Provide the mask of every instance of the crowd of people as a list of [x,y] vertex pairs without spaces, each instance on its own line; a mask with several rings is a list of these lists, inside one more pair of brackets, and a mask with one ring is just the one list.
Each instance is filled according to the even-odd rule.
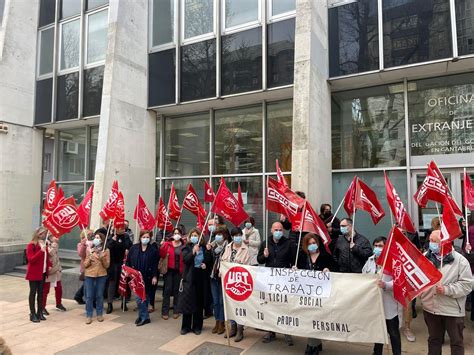
[[[136,297],[137,318],[134,324],[141,326],[150,323],[150,315],[155,309],[155,297],[159,276],[163,276],[163,301],[161,307],[161,318],[166,321],[170,318],[170,310],[174,319],[181,317],[181,334],[201,334],[204,319],[212,315],[216,320],[211,332],[239,342],[244,338],[244,326],[232,320],[226,329],[220,267],[222,262],[282,268],[293,268],[342,273],[381,273],[376,262],[386,244],[385,237],[376,237],[371,244],[368,239],[353,229],[352,218],[338,219],[333,215],[329,204],[322,204],[319,215],[326,225],[332,240],[327,251],[319,234],[292,232],[290,222],[284,217],[273,223],[267,241],[261,237],[252,216],[240,227],[229,229],[220,216],[209,219],[205,232],[195,228],[188,231],[181,224],[171,232],[154,236],[152,231],[141,230],[134,245],[134,235],[128,227],[113,229],[108,220],[97,231],[83,230],[77,248],[81,261],[81,277],[84,285],[76,292],[75,301],[85,305],[86,324],[92,323],[94,308],[97,322],[103,322],[104,298],[108,299],[106,313],[114,312],[113,303],[118,298],[121,302],[121,309],[126,311],[131,297],[119,296],[118,291],[122,265],[125,264],[142,273],[146,294],[145,300]],[[445,256],[440,256],[440,221],[434,218],[426,243],[421,243],[417,235],[406,235],[441,272],[443,277],[440,283],[421,294],[424,319],[428,329],[429,354],[440,354],[445,333],[448,333],[452,354],[464,354],[463,333],[467,295],[474,302],[473,284],[474,261],[469,247],[474,243],[474,214],[467,225],[460,222],[464,232],[469,228],[470,243],[464,238],[461,248],[455,248]],[[30,286],[29,302],[31,322],[46,321],[46,298],[51,287],[55,288],[56,308],[61,311],[67,311],[61,302],[61,266],[58,254],[58,240],[41,227],[36,230],[26,250],[28,265],[26,277]],[[404,308],[393,298],[393,281],[391,275],[383,274],[377,284],[381,288],[387,328],[393,354],[401,354],[401,329],[408,341],[413,342],[416,338],[411,328],[411,320],[417,317],[414,299],[410,307]],[[310,338],[307,343],[306,354],[318,354],[322,349],[321,339]],[[267,332],[263,337],[264,344],[273,341],[277,335],[273,332]],[[374,354],[382,354],[384,344],[374,344]],[[289,346],[293,345],[292,335],[284,334],[284,341]],[[470,321],[474,321],[474,310],[471,305]]]

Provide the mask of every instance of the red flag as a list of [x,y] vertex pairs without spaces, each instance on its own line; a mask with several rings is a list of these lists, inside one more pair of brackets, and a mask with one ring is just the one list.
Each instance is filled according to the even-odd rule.
[[205,181],[204,192],[204,202],[208,202],[213,203],[215,198],[215,194],[213,190],[210,186],[206,179]]
[[266,208],[271,211],[282,214],[288,217],[288,218],[292,224],[296,224],[300,221],[297,217],[298,214],[301,214],[301,210],[305,202],[305,200],[292,191],[288,186],[284,186],[272,178],[268,178],[267,195],[267,201]]
[[118,182],[115,180],[112,185],[111,192],[110,190],[109,196],[103,208],[99,213],[101,217],[103,220],[107,220],[115,217],[115,207],[116,207],[119,190],[118,189]]
[[[318,215],[314,210],[308,200],[306,203],[306,207],[303,207],[303,210],[305,210],[305,217],[303,223],[302,231],[313,233],[319,235],[327,251],[330,253],[329,246],[331,239],[327,230],[327,228],[324,223]],[[300,230],[300,222],[294,224],[297,226],[295,230]],[[298,213],[299,219],[301,221],[302,212]]]
[[173,229],[173,224],[172,224],[162,198],[163,197],[160,197],[156,215],[156,224],[158,228],[158,229],[163,230],[165,229],[165,223],[166,225],[166,231],[172,231]]
[[145,287],[143,278],[141,272],[125,265],[123,265],[121,270],[125,270],[126,276],[130,278],[129,285],[133,293],[134,292],[143,302],[146,298]]
[[377,224],[385,215],[383,208],[374,191],[369,188],[366,184],[359,179],[357,179],[356,187],[356,191],[354,204],[356,209],[360,209],[364,210],[369,213],[372,219],[374,224]]
[[395,220],[398,224],[400,228],[410,233],[416,233],[413,223],[408,213],[405,208],[403,203],[392,184],[388,177],[386,173],[384,173],[385,181],[385,185],[388,204],[395,218]]
[[421,293],[437,283],[441,279],[442,275],[436,268],[416,247],[402,232],[399,228],[394,227],[384,249],[376,262],[383,267],[385,258],[386,258],[385,267],[383,272],[393,276],[393,288],[394,298],[405,307],[415,298]]
[[120,228],[125,228],[125,216],[124,199],[122,194],[119,190],[115,205],[114,222],[114,227],[115,229]]
[[47,216],[52,212],[57,205],[57,198],[56,200],[57,194],[56,184],[55,180],[51,180],[51,181],[47,190],[44,202],[44,206],[42,214],[46,217]]
[[146,204],[141,195],[138,195],[138,202],[136,207],[134,211],[134,220],[136,220],[141,230],[153,230],[153,229],[155,225],[155,219],[153,215],[146,205]]
[[75,202],[74,197],[70,197],[62,200],[48,216],[43,222],[43,226],[49,230],[54,237],[59,238],[63,235],[70,232],[79,222],[79,216],[78,216]]
[[450,249],[442,246],[451,245],[452,241],[456,239],[462,235],[462,232],[453,210],[449,202],[446,199],[443,205],[443,210],[441,222],[441,239],[440,246],[443,250],[443,254],[446,254],[450,252]]
[[93,188],[93,184],[89,189],[80,205],[79,206],[77,210],[77,211],[79,218],[79,226],[82,230],[83,229],[87,228],[89,225],[90,217],[90,213],[92,200]]
[[174,187],[174,183],[172,183],[171,188],[170,194],[168,202],[168,210],[169,218],[174,220],[178,220],[180,218],[181,214],[181,210],[179,205],[179,201]]
[[355,211],[354,203],[355,197],[356,184],[357,180],[357,176],[354,176],[354,177],[351,183],[348,188],[344,197],[344,208],[349,216],[353,215]]
[[125,265],[127,257],[127,253],[126,255],[125,253],[122,266],[120,279],[118,289],[118,293],[123,297],[128,297],[129,295],[129,290],[130,290],[127,286],[127,274],[125,270],[123,268]]
[[464,173],[464,203],[467,209],[472,210],[474,210],[474,188],[472,184],[469,176],[465,170]]
[[225,181],[221,180],[221,183],[218,190],[214,204],[212,206],[211,211],[223,217],[231,222],[234,226],[238,226],[242,224],[249,216],[232,193],[226,186]]
[[240,184],[241,183],[238,183],[238,200],[239,204],[243,209],[244,205],[241,189]]
[[287,187],[288,185],[284,176],[281,170],[280,169],[278,159],[276,161],[276,169],[278,181],[278,183],[282,185],[283,186]]
[[443,204],[446,198],[449,202],[455,214],[462,216],[462,212],[458,206],[456,202],[450,194],[448,186],[442,174],[434,161],[431,161],[428,167],[427,171],[427,175],[423,182],[418,189],[414,196],[414,198],[418,205],[422,207],[426,207],[428,200],[432,200]]
[[204,208],[201,204],[197,195],[192,185],[193,184],[189,184],[188,189],[184,198],[183,203],[183,208],[187,209],[197,217],[198,217],[200,213],[202,217],[207,215],[207,213]]

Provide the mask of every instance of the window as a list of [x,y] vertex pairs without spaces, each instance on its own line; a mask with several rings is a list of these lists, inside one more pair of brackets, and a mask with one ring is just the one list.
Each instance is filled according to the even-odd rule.
[[167,50],[149,54],[149,70],[148,74],[149,86],[148,85],[149,93],[149,107],[174,103],[175,101],[175,77],[176,51],[174,48]]
[[271,17],[273,17],[291,12],[294,12],[296,8],[296,0],[268,0],[270,1],[271,11]]
[[98,142],[99,127],[91,127],[90,130],[89,151],[89,162],[88,179],[93,180],[95,176],[96,159]]
[[224,17],[223,15],[225,29],[236,27],[244,25],[258,22],[259,18],[259,0],[225,0],[224,4]]
[[78,101],[79,79],[79,72],[68,74],[58,77],[57,86],[57,109],[56,120],[59,121],[71,119],[78,118]]
[[108,14],[108,10],[104,10],[90,15],[88,15],[87,30],[87,64],[104,61],[105,59],[107,47]]
[[330,75],[331,77],[356,73],[379,69],[378,25],[377,8],[377,0],[361,0],[329,9],[329,55]]
[[209,175],[209,146],[210,148],[209,137],[210,131],[209,126],[210,122],[209,115],[209,111],[205,113],[186,116],[174,117],[167,120],[165,126],[165,172],[166,176],[182,176],[205,175]]
[[6,0],[0,0],[0,27],[2,23],[4,9],[5,1]]
[[60,131],[59,136],[58,173],[58,181],[76,181],[85,179],[84,173],[85,161],[86,130],[83,128],[74,129],[65,131]]
[[51,164],[52,154],[50,153],[46,153],[44,154],[43,165],[43,170],[46,174],[47,173],[51,172]]
[[225,95],[248,91],[257,90],[262,88],[262,38],[261,27],[228,35],[222,37],[222,94]]
[[456,18],[457,38],[458,50],[458,54],[461,55],[474,54],[474,5],[472,0],[455,0]]
[[40,124],[47,123],[51,122],[52,106],[52,85],[53,79],[49,78],[36,82],[35,108],[35,124]]
[[268,38],[268,59],[267,77],[268,87],[275,87],[292,84],[294,80],[294,59],[295,25],[295,18],[277,22],[268,25],[268,30],[267,34]]
[[215,111],[215,156],[216,174],[227,174],[254,173],[262,171],[262,105],[250,107]]
[[80,20],[76,20],[68,22],[61,24],[61,41],[60,58],[61,56],[60,65],[60,70],[65,70],[78,67],[79,66],[80,40]]
[[332,94],[332,165],[334,169],[369,168],[379,167],[402,166],[406,165],[403,85],[392,85],[390,86],[382,86],[337,93]]
[[425,1],[407,0],[403,1],[397,0],[383,0],[383,7],[384,63],[385,67],[391,67],[440,59],[452,56],[452,47],[449,0],[429,1]]
[[100,6],[107,5],[109,1],[107,0],[86,0],[86,10],[90,10]]
[[208,34],[214,32],[214,15],[213,0],[184,0],[184,32],[183,30],[184,39],[188,39]]
[[99,67],[95,67],[84,71],[84,79],[83,102],[83,116],[86,117],[91,116],[100,115],[101,104],[103,83],[104,65]]
[[291,171],[292,138],[293,114],[293,100],[287,100],[268,104],[267,107],[267,127],[266,150],[266,171],[274,172],[276,171],[275,162],[278,159],[282,171]]
[[[55,19],[56,7],[56,0],[41,0],[40,3],[39,25],[40,28],[47,25],[54,23]],[[1,0],[4,1],[6,0]]]
[[214,97],[216,96],[216,41],[213,39],[181,47],[181,101],[188,101]]
[[40,36],[39,37],[39,61],[38,76],[46,75],[52,73],[53,69],[54,40],[54,27],[49,28],[39,32]]
[[60,19],[63,19],[77,15],[79,15],[81,11],[81,1],[77,0],[60,0]]
[[175,0],[154,0],[152,6],[153,6],[152,31],[152,47],[174,42],[174,20]]

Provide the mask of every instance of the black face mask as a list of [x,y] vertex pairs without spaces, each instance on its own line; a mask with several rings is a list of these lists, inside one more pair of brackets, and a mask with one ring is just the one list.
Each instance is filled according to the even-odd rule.
[[331,216],[332,212],[331,214],[331,211],[325,211],[324,214],[325,217],[327,217]]

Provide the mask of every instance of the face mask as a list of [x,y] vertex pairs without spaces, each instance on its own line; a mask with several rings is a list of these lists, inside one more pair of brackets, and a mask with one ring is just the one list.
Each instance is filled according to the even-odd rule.
[[242,244],[242,236],[234,236],[233,239],[234,243],[237,244]]
[[149,243],[150,239],[148,238],[143,238],[141,241],[143,245],[147,245]]
[[374,247],[373,252],[375,256],[375,257],[379,257],[381,255],[382,249],[383,248],[378,247]]
[[429,242],[429,248],[432,252],[433,253],[439,253],[439,243],[431,242]]
[[221,243],[223,242],[223,236],[222,234],[218,234],[217,236],[216,234],[215,241],[220,244]]
[[212,234],[215,230],[215,225],[210,225],[208,228],[208,229]]
[[199,240],[200,239],[196,236],[191,236],[191,237],[190,239],[192,244],[197,244]]
[[94,239],[93,241],[93,245],[97,247],[98,246],[101,244],[101,240],[99,239]]
[[331,211],[325,211],[324,214],[324,216],[328,217],[331,216]]
[[311,253],[315,253],[318,249],[318,245],[316,244],[312,244],[308,245],[308,251]]
[[275,231],[273,234],[273,236],[276,240],[280,240],[283,235],[283,232],[281,231]]
[[340,229],[341,233],[345,235],[347,235],[349,232],[349,228],[346,226],[341,226]]
[[246,222],[245,225],[246,228],[249,229],[253,226],[252,225],[250,222]]
[[181,237],[179,234],[175,234],[174,236],[173,234],[173,240],[178,241],[182,238]]

